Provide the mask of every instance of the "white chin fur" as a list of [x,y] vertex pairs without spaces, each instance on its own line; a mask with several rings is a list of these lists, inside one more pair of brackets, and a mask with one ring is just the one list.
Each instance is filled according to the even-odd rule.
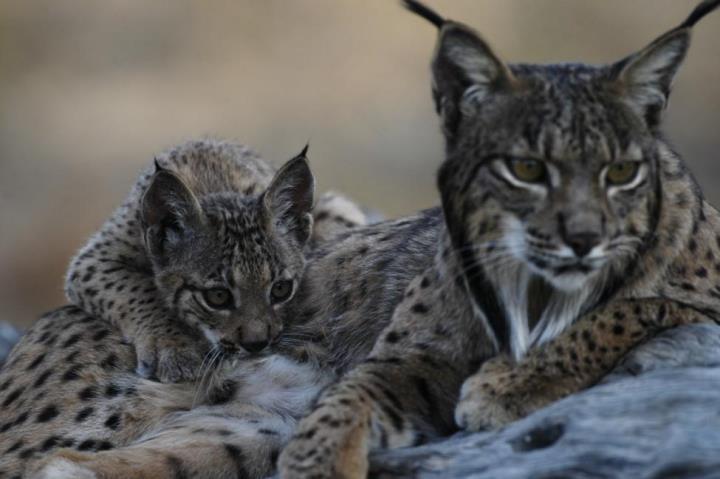
[[579,272],[575,273],[568,273],[557,276],[550,275],[545,272],[541,275],[555,288],[564,292],[575,292],[583,289],[594,274],[595,273],[583,273]]

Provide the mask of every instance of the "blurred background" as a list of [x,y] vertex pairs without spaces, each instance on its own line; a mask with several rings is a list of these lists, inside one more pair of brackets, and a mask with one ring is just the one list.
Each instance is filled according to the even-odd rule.
[[[63,304],[62,279],[69,258],[122,200],[140,170],[161,150],[193,137],[213,136],[245,142],[279,165],[311,140],[310,158],[321,189],[335,188],[392,218],[438,203],[433,176],[442,158],[442,141],[430,97],[429,62],[436,34],[430,25],[403,11],[395,0],[167,0],[66,0],[0,1],[0,319],[25,327],[41,312]],[[574,61],[604,63],[618,59],[684,19],[696,0],[608,0],[589,2],[570,0],[426,0],[445,16],[466,22],[480,30],[506,60],[531,62]],[[710,199],[720,204],[720,128],[720,13],[698,25],[688,60],[677,81],[666,122],[668,135],[692,166]]]

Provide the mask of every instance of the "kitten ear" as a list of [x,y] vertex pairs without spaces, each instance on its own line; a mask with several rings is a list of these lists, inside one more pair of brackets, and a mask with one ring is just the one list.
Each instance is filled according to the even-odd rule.
[[691,28],[702,18],[720,5],[720,0],[706,0],[699,4],[682,24],[660,36],[646,47],[611,66],[611,76],[613,87],[637,113],[643,117],[650,128],[655,128],[659,124],[669,96],[674,78],[687,53],[690,44]]
[[306,155],[308,146],[306,146],[301,153],[286,163],[276,174],[263,196],[263,204],[275,229],[282,235],[290,234],[302,245],[309,239],[312,227],[312,217],[311,213],[314,195],[314,177],[309,167]]
[[433,79],[433,93],[437,111],[442,118],[444,132],[448,138],[453,138],[463,113],[471,113],[487,96],[505,91],[510,91],[515,83],[514,77],[508,68],[477,33],[463,24],[446,20],[441,26],[432,65]]
[[141,215],[145,233],[145,239],[148,250],[152,256],[162,257],[167,242],[177,241],[182,232],[196,227],[202,223],[202,212],[199,202],[196,197],[179,176],[171,171],[160,168],[156,163],[156,171],[147,190],[142,197],[141,206]]

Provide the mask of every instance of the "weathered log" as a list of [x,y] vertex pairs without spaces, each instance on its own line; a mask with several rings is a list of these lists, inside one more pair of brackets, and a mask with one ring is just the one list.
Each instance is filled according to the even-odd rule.
[[668,331],[633,351],[601,384],[564,399],[499,431],[471,434],[459,434],[442,441],[413,448],[381,452],[372,457],[371,477],[386,478],[409,477],[456,478],[674,478],[679,477],[702,478],[720,477],[720,326],[696,325]]

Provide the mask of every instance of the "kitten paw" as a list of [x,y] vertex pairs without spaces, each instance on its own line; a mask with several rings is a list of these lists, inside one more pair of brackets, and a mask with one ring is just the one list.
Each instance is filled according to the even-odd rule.
[[194,380],[199,375],[203,357],[201,346],[188,339],[170,338],[163,338],[156,340],[145,340],[136,343],[137,356],[137,374],[147,378],[155,378],[164,383],[174,383]]

